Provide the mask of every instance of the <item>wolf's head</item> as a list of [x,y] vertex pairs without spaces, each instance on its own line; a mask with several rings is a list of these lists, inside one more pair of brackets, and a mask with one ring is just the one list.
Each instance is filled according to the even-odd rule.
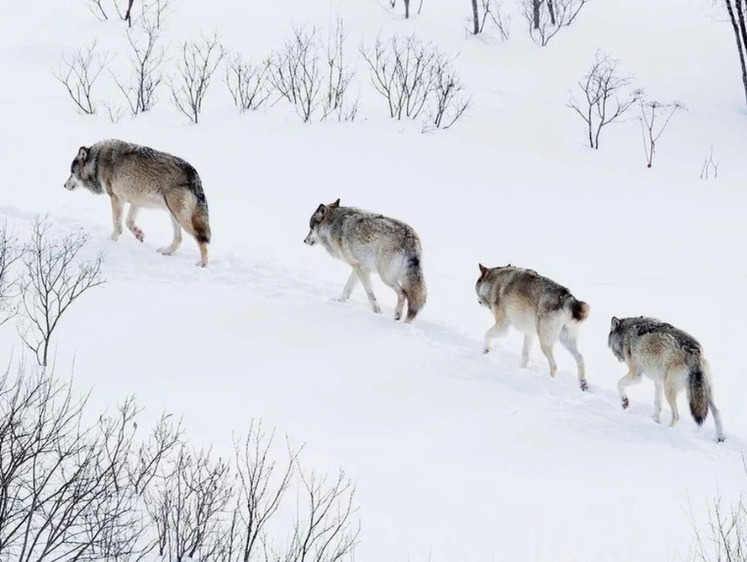
[[71,165],[71,172],[70,176],[64,185],[65,188],[72,191],[78,187],[84,187],[95,193],[102,193],[103,190],[97,176],[95,168],[95,164],[90,157],[91,148],[85,147],[81,147]]
[[610,332],[608,336],[608,345],[615,356],[621,363],[625,361],[623,350],[624,331],[623,320],[613,317],[611,323]]
[[328,205],[320,204],[316,210],[312,215],[309,222],[310,232],[304,240],[305,244],[312,246],[316,244],[318,240],[319,231],[320,227],[332,210],[340,207],[340,201],[339,197],[336,201]]
[[491,270],[491,268],[486,267],[481,264],[478,264],[480,273],[478,280],[476,281],[475,290],[478,297],[478,301],[481,306],[489,307],[490,305],[484,297],[486,292],[485,287],[488,275]]

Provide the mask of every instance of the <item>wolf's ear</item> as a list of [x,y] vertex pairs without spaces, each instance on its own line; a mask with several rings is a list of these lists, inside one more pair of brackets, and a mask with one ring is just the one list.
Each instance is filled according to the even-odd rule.
[[83,146],[79,148],[79,151],[76,158],[82,161],[86,161],[88,157],[90,149],[84,146]]
[[322,204],[320,204],[314,214],[318,214],[321,213],[321,214],[325,213],[327,208],[326,205]]
[[619,319],[616,317],[612,317],[611,324],[611,330],[613,331],[617,329],[619,327],[620,323],[620,319]]
[[338,208],[340,205],[340,198],[339,198],[328,206],[331,208]]
[[479,263],[479,269],[481,273],[481,274],[485,274],[490,269]]

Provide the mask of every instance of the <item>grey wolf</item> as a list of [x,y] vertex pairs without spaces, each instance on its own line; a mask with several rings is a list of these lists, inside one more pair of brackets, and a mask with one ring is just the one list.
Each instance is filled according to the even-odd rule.
[[329,205],[320,204],[311,216],[309,233],[303,242],[313,247],[318,241],[333,257],[348,263],[353,269],[338,301],[344,302],[349,298],[357,282],[361,281],[374,312],[382,312],[371,287],[370,272],[375,270],[383,282],[395,291],[397,298],[395,320],[401,320],[406,300],[407,312],[405,322],[411,323],[425,304],[427,293],[422,268],[421,243],[417,234],[409,225],[397,220],[351,207],[342,207],[339,199]]
[[139,241],[144,241],[144,232],[135,224],[140,208],[166,209],[170,214],[173,228],[173,239],[170,245],[158,250],[162,255],[172,255],[182,242],[181,228],[197,240],[201,258],[197,265],[205,267],[208,261],[207,247],[211,237],[207,203],[200,178],[196,171],[189,163],[178,157],[143,146],[116,140],[105,140],[88,147],[81,147],[71,165],[71,175],[63,186],[70,191],[82,186],[96,194],[107,193],[111,200],[113,227],[112,240],[117,240],[122,232],[122,217],[125,202],[130,204],[125,223],[128,228]]
[[488,353],[491,348],[491,340],[505,334],[511,325],[525,335],[521,355],[521,367],[527,367],[535,334],[539,339],[541,349],[549,364],[551,377],[555,376],[557,368],[553,353],[554,344],[559,340],[576,361],[580,388],[585,391],[588,387],[585,374],[585,363],[577,345],[577,327],[589,315],[589,305],[576,299],[566,288],[532,270],[511,266],[489,268],[479,264],[480,275],[475,287],[479,303],[492,311],[496,323],[486,332],[483,353]]
[[711,409],[716,427],[716,438],[719,442],[725,439],[720,413],[714,402],[710,370],[701,346],[694,338],[685,332],[657,319],[641,316],[632,318],[612,318],[607,344],[619,361],[627,363],[628,373],[618,381],[618,389],[623,409],[629,407],[629,400],[625,392],[626,387],[640,382],[643,372],[655,382],[654,411],[653,419],[660,424],[663,393],[669,404],[672,416],[670,426],[674,426],[679,419],[677,403],[677,392],[687,387],[690,411],[697,424],[701,426]]

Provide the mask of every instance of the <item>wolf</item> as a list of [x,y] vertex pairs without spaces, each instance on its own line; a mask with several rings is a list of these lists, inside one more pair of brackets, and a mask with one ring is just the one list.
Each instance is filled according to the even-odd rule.
[[524,334],[520,366],[527,367],[535,334],[539,337],[540,347],[549,364],[551,377],[555,376],[557,368],[553,353],[553,346],[558,339],[577,362],[579,386],[583,392],[588,389],[584,359],[577,346],[577,328],[588,316],[590,308],[588,304],[578,300],[564,287],[532,270],[513,266],[488,268],[479,263],[480,275],[475,286],[479,304],[491,309],[496,323],[486,332],[483,353],[488,353],[491,348],[491,340],[505,334],[511,325]]
[[406,323],[411,323],[425,304],[427,296],[426,284],[423,275],[421,241],[413,229],[401,221],[355,208],[341,206],[339,199],[330,204],[320,204],[311,216],[309,225],[310,230],[303,243],[312,246],[319,242],[334,257],[346,262],[352,267],[352,271],[339,299],[343,303],[349,298],[358,281],[361,281],[374,312],[382,312],[371,287],[370,272],[375,270],[383,282],[395,291],[397,298],[395,320],[401,320],[405,303],[407,307]]
[[170,213],[173,229],[173,239],[170,245],[158,250],[163,255],[172,255],[181,244],[183,227],[197,242],[201,256],[197,266],[206,267],[208,260],[207,246],[211,238],[207,203],[200,177],[194,168],[181,158],[143,146],[113,139],[98,142],[89,147],[80,147],[71,165],[71,174],[63,186],[70,191],[83,186],[95,194],[107,193],[111,200],[113,224],[112,240],[117,240],[122,232],[122,217],[125,202],[130,204],[125,223],[137,240],[144,241],[144,232],[135,224],[140,208],[166,209]]
[[660,424],[663,392],[669,404],[672,416],[670,426],[674,426],[680,418],[677,403],[677,392],[687,387],[690,411],[697,424],[701,426],[711,409],[716,428],[716,440],[721,443],[725,438],[720,413],[714,402],[710,369],[699,342],[687,333],[671,325],[654,318],[640,316],[629,318],[612,318],[608,341],[608,346],[619,361],[627,363],[628,373],[618,381],[618,390],[623,409],[628,408],[629,400],[625,392],[626,387],[640,382],[642,372],[655,382],[654,411],[653,420]]

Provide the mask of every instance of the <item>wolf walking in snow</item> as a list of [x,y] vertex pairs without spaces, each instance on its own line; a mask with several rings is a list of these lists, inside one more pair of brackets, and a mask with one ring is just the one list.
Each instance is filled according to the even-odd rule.
[[642,316],[633,318],[612,318],[608,344],[614,355],[628,366],[628,373],[618,381],[618,389],[623,408],[629,407],[629,400],[625,392],[627,386],[640,382],[643,372],[655,382],[654,413],[653,419],[660,424],[663,391],[669,404],[672,416],[670,426],[674,426],[679,419],[677,403],[677,392],[687,387],[690,411],[697,424],[701,426],[711,409],[716,428],[716,438],[719,442],[725,439],[720,413],[714,402],[710,370],[699,343],[687,333],[659,320]]
[[406,322],[412,322],[425,303],[427,294],[421,263],[421,242],[415,231],[408,225],[397,220],[351,207],[342,207],[339,199],[329,205],[321,204],[312,215],[310,221],[310,231],[304,242],[310,246],[320,242],[332,256],[349,264],[353,269],[339,300],[344,303],[350,296],[357,282],[361,281],[374,312],[382,312],[371,287],[370,272],[376,271],[384,283],[395,291],[397,298],[395,320],[401,320],[404,306],[407,300]]
[[574,358],[577,364],[579,385],[582,390],[587,390],[584,359],[577,347],[577,327],[588,315],[590,306],[578,300],[564,287],[532,270],[511,266],[489,268],[479,264],[480,275],[475,286],[479,303],[492,311],[496,322],[485,334],[484,354],[490,351],[492,339],[504,335],[511,325],[524,334],[520,366],[527,367],[535,334],[539,337],[541,349],[548,361],[550,369],[550,376],[555,376],[557,368],[553,353],[553,346],[558,339]]
[[201,257],[197,265],[205,267],[208,260],[207,246],[211,237],[207,203],[200,178],[195,169],[188,163],[180,158],[146,147],[117,140],[105,140],[88,147],[81,147],[71,165],[71,175],[64,185],[69,191],[82,186],[97,194],[106,193],[110,196],[112,209],[113,227],[112,239],[117,240],[122,232],[122,217],[125,202],[130,204],[125,224],[139,241],[144,241],[144,233],[135,223],[140,208],[166,209],[170,213],[173,229],[173,239],[170,245],[158,250],[164,255],[172,255],[182,242],[182,228],[196,239]]

